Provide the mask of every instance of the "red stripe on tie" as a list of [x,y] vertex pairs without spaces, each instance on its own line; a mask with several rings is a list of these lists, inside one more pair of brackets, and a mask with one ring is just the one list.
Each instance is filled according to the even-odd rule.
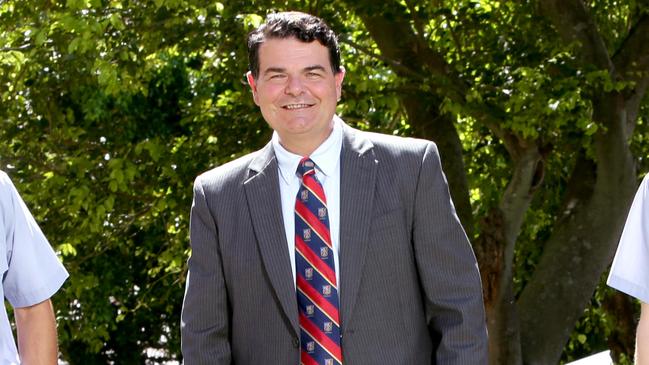
[[300,359],[302,365],[319,365],[306,351],[302,349]]
[[335,287],[337,287],[335,273],[330,267],[330,266],[322,262],[320,257],[316,255],[313,251],[302,239],[299,235],[296,235],[295,242],[297,250],[301,253],[305,260],[310,263],[312,267],[318,271],[321,275]]
[[325,244],[330,248],[332,248],[331,240],[329,230],[301,201],[297,201],[295,206],[295,210],[298,214],[304,221],[308,225],[314,230],[316,234],[321,237]]
[[326,205],[326,197],[323,188],[319,182],[314,178],[315,174],[308,174],[303,177],[302,184],[309,190],[316,195],[317,198],[321,201],[323,205]]
[[[333,305],[314,288],[303,278],[301,274],[298,274],[296,278],[297,282],[297,287],[302,291],[304,295],[308,298],[316,305],[338,326],[339,326],[339,314],[338,309]],[[337,291],[336,293],[332,293],[332,295],[337,295]]]
[[317,327],[313,323],[313,322],[302,313],[300,313],[300,324],[304,330],[306,330],[315,341],[316,341],[329,353],[340,363],[342,363],[342,354],[340,346],[334,342],[325,334]]

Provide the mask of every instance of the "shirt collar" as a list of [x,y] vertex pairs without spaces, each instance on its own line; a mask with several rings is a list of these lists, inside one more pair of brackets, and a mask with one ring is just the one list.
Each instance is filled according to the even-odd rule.
[[[342,121],[338,116],[334,115],[332,132],[329,136],[310,156],[316,165],[318,170],[327,177],[333,175],[339,163],[343,137],[342,128]],[[288,151],[280,144],[278,134],[274,132],[271,141],[278,163],[281,178],[289,185],[291,180],[297,176],[296,173],[299,162],[303,157]]]

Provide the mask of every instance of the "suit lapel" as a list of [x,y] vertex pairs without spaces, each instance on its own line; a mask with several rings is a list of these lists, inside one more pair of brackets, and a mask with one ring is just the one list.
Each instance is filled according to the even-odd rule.
[[254,231],[265,268],[276,295],[296,334],[299,335],[298,313],[296,297],[292,274],[281,209],[281,203],[278,178],[278,167],[272,146],[270,142],[250,164],[250,176],[244,183],[245,191]]
[[340,270],[341,320],[343,328],[349,322],[358,293],[367,249],[370,224],[374,199],[378,163],[375,157],[372,143],[350,127],[344,125],[343,134],[343,145],[341,153],[341,179],[340,186],[341,190],[340,223]]

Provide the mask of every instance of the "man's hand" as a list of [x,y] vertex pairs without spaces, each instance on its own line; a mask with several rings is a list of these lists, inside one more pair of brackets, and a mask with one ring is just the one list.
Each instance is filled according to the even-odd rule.
[[649,304],[642,302],[641,305],[641,313],[640,320],[638,325],[636,343],[636,348],[635,361],[637,365],[649,365]]
[[47,300],[32,306],[21,308],[16,308],[14,310],[18,336],[18,345],[21,363],[25,365],[56,365],[58,357],[56,324],[52,304],[48,298]]

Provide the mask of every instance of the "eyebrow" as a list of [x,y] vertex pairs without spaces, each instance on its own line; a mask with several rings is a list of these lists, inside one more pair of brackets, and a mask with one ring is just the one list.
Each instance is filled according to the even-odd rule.
[[313,71],[315,70],[326,71],[324,67],[320,65],[314,65],[305,68],[304,71]]
[[270,67],[265,70],[264,70],[263,74],[265,75],[269,73],[282,73],[286,71],[286,69],[285,68],[275,67]]

